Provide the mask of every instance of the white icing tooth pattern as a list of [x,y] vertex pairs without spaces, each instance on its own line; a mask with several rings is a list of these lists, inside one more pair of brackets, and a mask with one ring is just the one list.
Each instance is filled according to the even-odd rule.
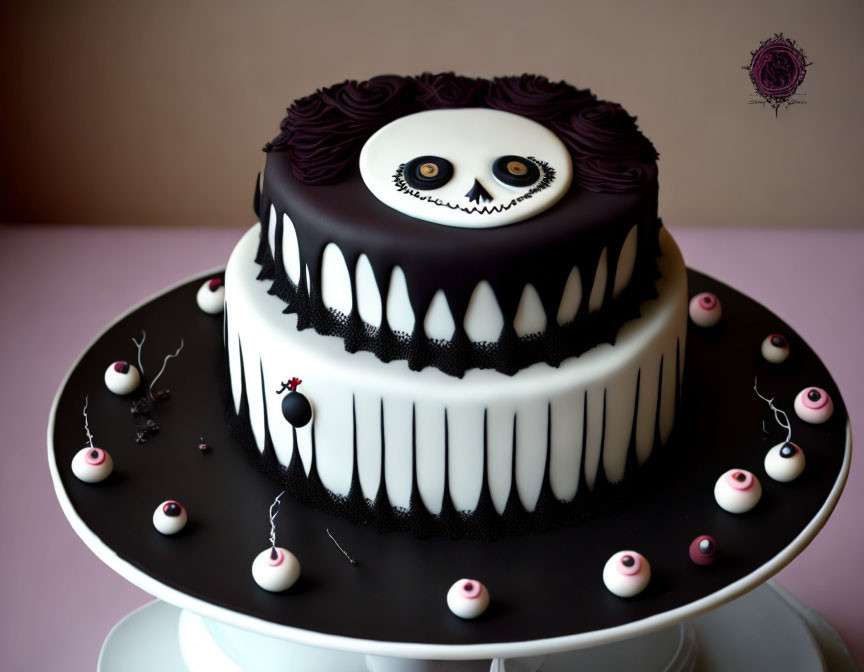
[[322,301],[326,308],[332,309],[347,315],[351,313],[353,305],[352,294],[352,284],[344,256],[338,246],[333,243],[328,243],[324,249],[322,258],[320,286]]
[[[352,273],[340,248],[331,241],[323,250],[318,288],[325,307],[347,318],[355,309],[362,321],[374,330],[380,328],[385,317],[391,331],[408,335],[413,334],[416,318],[410,299],[405,272],[398,265],[392,268],[384,299],[371,262],[366,254],[360,254]],[[469,302],[462,325],[469,340],[476,343],[497,343],[504,327],[504,316],[490,283],[484,280],[476,285]],[[613,297],[617,297],[630,283],[636,264],[638,230],[635,225],[626,236],[612,281],[606,247],[600,254],[588,301],[588,312],[595,312],[604,307],[608,282],[614,281]],[[281,258],[287,277],[297,287],[301,276],[301,257],[296,229],[288,215],[283,213],[281,226],[276,226],[280,216],[271,204],[266,238],[275,259]],[[513,322],[513,327],[517,336],[526,337],[545,332],[548,318],[537,289],[530,283],[524,286]],[[428,338],[445,342],[452,339],[457,328],[444,291],[440,289],[434,296],[424,317],[424,330]],[[584,300],[582,279],[578,268],[574,266],[564,283],[556,318],[559,325],[564,326],[574,320]],[[307,263],[305,269],[307,291],[311,292],[313,278]],[[278,256],[275,249],[281,245],[281,252]]]
[[595,277],[589,298],[588,308],[589,312],[594,312],[600,309],[603,305],[606,289],[608,270],[608,256],[607,249],[604,247],[600,255],[595,274]]
[[628,286],[634,272],[637,253],[637,248],[638,228],[633,226],[626,237],[619,254],[615,273],[615,277],[613,289],[613,298],[616,297]]
[[424,330],[428,338],[434,340],[449,341],[455,332],[456,326],[445,295],[443,290],[438,290],[433,297],[424,320]]
[[469,339],[474,342],[494,342],[498,340],[504,325],[503,316],[491,285],[486,281],[481,281],[475,288],[470,299],[463,324],[464,329]]
[[414,330],[415,316],[410,302],[405,275],[401,267],[397,266],[392,270],[389,286],[387,302],[387,321],[392,331],[410,335]]
[[357,299],[357,310],[360,317],[367,324],[375,328],[380,327],[382,321],[383,311],[381,296],[376,281],[373,268],[366,254],[361,254],[358,259],[355,271],[355,283]]
[[[641,318],[623,324],[613,344],[602,344],[555,367],[538,362],[509,377],[490,369],[470,369],[458,380],[434,368],[411,372],[405,360],[382,363],[370,352],[346,353],[342,339],[296,329],[296,315],[283,313],[284,302],[267,292],[254,261],[260,230],[256,225],[240,242],[226,267],[226,327],[231,388],[236,409],[241,409],[244,394],[255,441],[262,452],[270,440],[279,463],[297,469],[293,430],[281,415],[281,396],[276,394],[281,382],[295,376],[303,380],[302,391],[314,408],[314,421],[295,432],[304,474],[314,465],[323,486],[338,496],[347,496],[355,482],[366,500],[374,500],[382,491],[382,472],[388,500],[394,508],[409,509],[414,494],[433,515],[451,503],[454,510],[472,512],[485,495],[500,514],[513,498],[513,487],[525,510],[533,510],[545,487],[559,500],[571,501],[594,488],[599,481],[617,482],[625,478],[630,450],[642,464],[656,446],[655,435],[665,442],[674,422],[678,390],[676,378],[683,368],[688,298],[684,265],[676,245],[665,229],[660,230],[658,297],[640,305]],[[394,267],[385,309],[391,328],[412,332],[413,320],[403,273]],[[453,318],[441,291],[441,316],[431,309],[423,324],[433,338],[447,338],[453,334]],[[535,291],[527,286],[523,292],[524,303],[540,303]],[[654,426],[659,404],[659,428]]]
[[521,337],[541,333],[546,330],[547,318],[539,295],[533,285],[529,283],[524,287],[514,320],[514,329],[517,335]]
[[574,266],[569,275],[565,284],[557,316],[557,323],[562,326],[572,321],[575,317],[582,300],[582,287],[581,276],[577,267]]

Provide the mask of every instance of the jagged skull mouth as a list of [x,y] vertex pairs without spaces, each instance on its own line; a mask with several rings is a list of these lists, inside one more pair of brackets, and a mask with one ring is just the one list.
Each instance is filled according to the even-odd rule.
[[[428,191],[424,191],[413,187],[406,182],[405,173],[407,164],[403,163],[399,165],[392,177],[395,188],[398,192],[433,205],[454,210],[459,210],[468,214],[487,215],[504,212],[525,201],[542,191],[550,187],[556,177],[555,169],[545,162],[531,156],[525,157],[537,167],[540,177],[529,189],[505,202],[494,205],[483,205],[495,200],[483,186],[478,177],[474,177],[472,186],[465,195],[462,203],[445,200]],[[494,176],[490,174],[484,179],[495,180]]]

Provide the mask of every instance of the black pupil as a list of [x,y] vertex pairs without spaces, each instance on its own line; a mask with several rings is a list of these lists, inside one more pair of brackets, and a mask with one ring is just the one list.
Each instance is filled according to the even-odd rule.
[[174,503],[169,503],[165,508],[165,514],[172,517],[179,516],[180,512],[180,508],[178,504]]
[[783,445],[780,451],[780,455],[783,457],[792,457],[795,453],[795,448],[791,444],[787,443]]
[[635,562],[634,558],[628,555],[623,557],[621,561],[623,565],[627,567],[631,567],[634,566]]
[[495,160],[492,166],[492,171],[495,178],[506,185],[513,187],[527,187],[532,185],[540,179],[540,169],[536,163],[525,157],[514,155],[504,155]]
[[746,478],[746,476],[742,473],[739,472],[739,473],[735,475],[736,480],[740,482],[743,482]]
[[406,163],[403,170],[403,177],[409,186],[421,190],[430,190],[442,187],[452,178],[454,171],[452,163],[445,158],[429,155],[414,158]]
[[775,335],[772,339],[772,344],[776,347],[781,348],[786,346],[785,338],[779,335]]
[[821,393],[816,390],[812,390],[808,393],[808,397],[810,400],[815,402],[821,399]]
[[713,546],[712,542],[708,539],[703,539],[699,545],[699,551],[705,554],[709,553],[713,550]]
[[94,459],[98,457],[98,451],[94,449],[93,449],[90,454],[91,458],[95,458]]

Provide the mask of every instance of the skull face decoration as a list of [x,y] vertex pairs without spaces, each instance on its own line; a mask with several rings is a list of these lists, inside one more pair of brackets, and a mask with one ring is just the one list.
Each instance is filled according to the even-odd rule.
[[411,217],[449,226],[469,228],[490,228],[514,223],[533,217],[554,205],[569,189],[572,179],[572,162],[567,149],[552,131],[527,118],[494,109],[467,108],[425,111],[400,118],[381,128],[365,143],[360,155],[360,171],[366,187],[384,204]]

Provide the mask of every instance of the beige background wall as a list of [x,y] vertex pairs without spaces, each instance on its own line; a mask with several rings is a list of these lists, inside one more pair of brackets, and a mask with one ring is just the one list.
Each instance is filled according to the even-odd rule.
[[[275,134],[287,104],[321,85],[388,72],[405,74],[447,70],[486,76],[535,72],[584,86],[629,108],[661,152],[661,214],[671,226],[863,226],[860,203],[854,199],[864,184],[864,3],[857,0],[779,2],[592,2],[484,0],[250,2],[162,0],[131,2],[100,0],[7,2],[0,3],[0,222],[245,226],[250,223],[254,176],[264,163],[260,147]],[[800,42],[813,64],[801,89],[807,104],[780,110],[779,118],[767,107],[748,104],[753,92],[744,66],[760,41],[780,31]]]

